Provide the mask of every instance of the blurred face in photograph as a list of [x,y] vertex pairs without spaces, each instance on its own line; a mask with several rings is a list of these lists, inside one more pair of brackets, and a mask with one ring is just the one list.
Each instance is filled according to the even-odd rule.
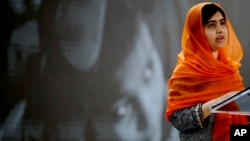
[[[132,38],[133,42],[128,48],[131,48],[130,52],[126,54],[123,58],[114,54],[114,56],[106,56],[114,59],[121,58],[121,63],[117,65],[115,70],[110,70],[104,78],[108,77],[107,79],[113,78],[116,84],[117,88],[112,87],[113,80],[103,80],[102,75],[98,76],[95,76],[96,82],[88,86],[93,86],[93,88],[89,87],[90,91],[85,91],[86,99],[79,99],[85,105],[87,110],[86,110],[90,120],[86,121],[88,126],[85,127],[86,138],[91,135],[96,137],[96,140],[107,141],[111,140],[124,141],[156,141],[161,140],[162,134],[162,124],[163,112],[165,105],[165,99],[166,89],[162,64],[147,25],[144,21],[137,21],[135,33]],[[67,6],[68,9],[66,13],[62,11],[60,13],[57,20],[59,25],[57,30],[59,35],[59,39],[60,48],[67,62],[77,69],[83,71],[88,71],[99,58],[101,49],[101,43],[102,27],[103,23],[102,18],[96,18],[96,13],[100,14],[102,10],[94,11],[95,7],[91,7],[91,1],[88,7],[90,11],[89,16],[78,16],[101,20],[99,24],[93,25],[88,24],[88,20],[79,18],[77,22],[72,22],[71,18],[76,17],[77,14],[85,12],[79,7],[84,7],[84,5],[74,5],[74,10]],[[96,72],[103,74],[102,67],[99,66],[99,70]],[[112,52],[112,47],[108,49]],[[93,21],[90,23],[98,23]],[[94,12],[91,14],[91,9]],[[60,21],[65,24],[60,24]],[[73,34],[66,34],[68,33],[75,33]],[[109,63],[108,65],[113,65]]]

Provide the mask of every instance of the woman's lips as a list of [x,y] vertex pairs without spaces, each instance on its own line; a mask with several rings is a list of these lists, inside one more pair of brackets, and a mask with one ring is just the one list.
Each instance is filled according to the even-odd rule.
[[224,36],[218,36],[216,39],[217,42],[224,42]]

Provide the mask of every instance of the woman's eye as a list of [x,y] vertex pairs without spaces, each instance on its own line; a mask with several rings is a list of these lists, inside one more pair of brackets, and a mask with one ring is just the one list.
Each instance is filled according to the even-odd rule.
[[117,102],[112,109],[112,114],[114,117],[116,121],[120,121],[121,120],[125,117],[127,117],[125,116],[131,113],[132,106],[131,103],[128,102],[127,99],[123,99],[123,100]]
[[224,25],[226,25],[226,23],[227,22],[223,21],[219,24]]
[[208,28],[212,28],[216,26],[215,25],[214,23],[211,23],[207,25]]

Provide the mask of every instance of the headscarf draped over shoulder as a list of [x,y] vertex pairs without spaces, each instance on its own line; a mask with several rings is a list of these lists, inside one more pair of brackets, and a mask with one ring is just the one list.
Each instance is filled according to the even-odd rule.
[[[178,110],[194,106],[199,103],[203,103],[223,95],[224,94],[231,91],[239,91],[244,89],[241,77],[239,71],[240,64],[243,54],[241,45],[237,38],[232,26],[228,18],[226,20],[228,31],[228,44],[219,50],[219,55],[217,60],[212,56],[211,49],[206,39],[202,24],[202,14],[201,16],[202,7],[207,4],[212,4],[211,3],[206,3],[201,3],[194,6],[188,11],[185,22],[182,37],[182,51],[178,55],[178,61],[171,77],[168,82],[168,87],[169,89],[167,101],[167,108],[165,116],[171,122],[171,115]],[[241,120],[242,116],[216,114],[214,126],[214,138],[228,134],[226,138],[229,138],[229,128],[230,124],[241,124],[241,121],[245,124],[246,120]],[[232,103],[223,108],[233,110],[240,110],[235,103]],[[216,5],[223,9],[219,4],[213,3]],[[217,124],[221,122],[226,124]],[[228,124],[228,128],[224,127]]]

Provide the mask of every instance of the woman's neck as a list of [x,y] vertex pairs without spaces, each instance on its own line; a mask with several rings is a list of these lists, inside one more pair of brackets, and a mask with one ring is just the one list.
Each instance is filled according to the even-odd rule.
[[215,59],[218,59],[218,55],[219,51],[213,51],[212,54]]

